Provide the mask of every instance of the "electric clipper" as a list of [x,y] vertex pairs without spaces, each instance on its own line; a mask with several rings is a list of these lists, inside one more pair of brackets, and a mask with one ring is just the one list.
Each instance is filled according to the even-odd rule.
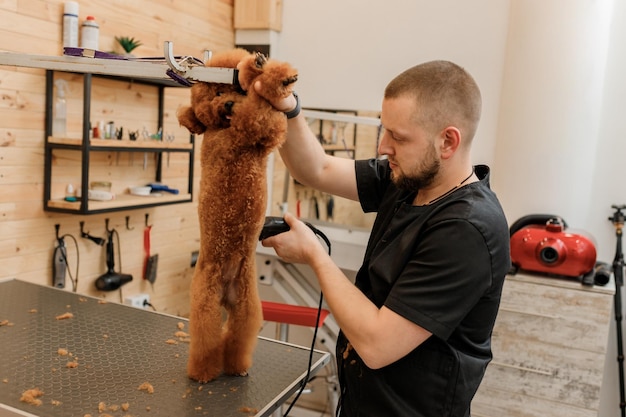
[[67,252],[65,244],[63,239],[60,238],[57,240],[58,244],[54,250],[53,259],[53,286],[57,288],[65,288],[65,279],[67,268]]

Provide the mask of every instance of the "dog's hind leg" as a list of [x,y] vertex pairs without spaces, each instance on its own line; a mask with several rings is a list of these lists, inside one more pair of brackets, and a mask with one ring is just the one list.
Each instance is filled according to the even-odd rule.
[[191,283],[189,328],[191,337],[187,373],[190,378],[204,383],[215,379],[223,372],[222,320],[220,304],[222,289],[213,269],[208,267],[197,266]]
[[262,310],[257,288],[255,259],[252,255],[251,259],[244,259],[238,275],[232,282],[229,292],[228,302],[225,306],[228,312],[228,317],[224,334],[224,373],[231,375],[245,376],[252,365],[252,359],[262,324]]

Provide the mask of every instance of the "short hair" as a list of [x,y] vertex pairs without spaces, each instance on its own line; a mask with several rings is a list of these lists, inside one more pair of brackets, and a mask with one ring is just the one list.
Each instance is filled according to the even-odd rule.
[[415,98],[417,110],[416,120],[427,128],[436,131],[452,125],[458,128],[469,144],[476,132],[480,118],[482,101],[480,90],[472,76],[460,66],[449,61],[437,60],[415,66],[403,72],[393,79],[387,86],[384,94],[385,98],[396,98],[407,95]]

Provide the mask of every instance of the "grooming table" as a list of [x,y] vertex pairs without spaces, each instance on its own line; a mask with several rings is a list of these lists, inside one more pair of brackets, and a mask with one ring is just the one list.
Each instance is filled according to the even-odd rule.
[[[189,344],[175,334],[183,324],[183,331],[188,332],[188,323],[185,319],[119,304],[102,302],[98,299],[54,288],[13,280],[0,281],[0,417],[27,416],[66,416],[81,417],[87,415],[184,417],[189,416],[267,416],[299,389],[305,377],[310,354],[310,349],[259,337],[253,364],[247,377],[222,376],[206,385],[187,379],[186,370]],[[329,362],[329,353],[314,350],[312,355],[311,376]],[[43,403],[37,406],[20,401],[23,392],[36,388],[44,392],[39,398]],[[155,389],[152,394],[138,388],[146,382]],[[65,356],[58,349],[65,349],[72,354]],[[60,319],[65,313],[72,313],[73,317]],[[128,404],[128,411],[120,410],[123,404]],[[77,367],[67,367],[72,362],[77,362]]]

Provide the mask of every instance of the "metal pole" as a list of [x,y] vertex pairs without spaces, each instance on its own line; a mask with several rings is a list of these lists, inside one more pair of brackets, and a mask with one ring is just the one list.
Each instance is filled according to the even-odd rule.
[[622,248],[622,232],[624,224],[624,216],[621,210],[626,209],[625,205],[619,206],[614,205],[611,207],[616,210],[613,216],[608,218],[615,225],[616,233],[616,251],[613,263],[613,270],[615,282],[615,287],[614,304],[616,327],[617,347],[617,355],[620,389],[620,408],[622,417],[626,417],[626,403],[624,389],[624,361],[622,331],[622,313],[621,290],[623,283],[624,258]]

